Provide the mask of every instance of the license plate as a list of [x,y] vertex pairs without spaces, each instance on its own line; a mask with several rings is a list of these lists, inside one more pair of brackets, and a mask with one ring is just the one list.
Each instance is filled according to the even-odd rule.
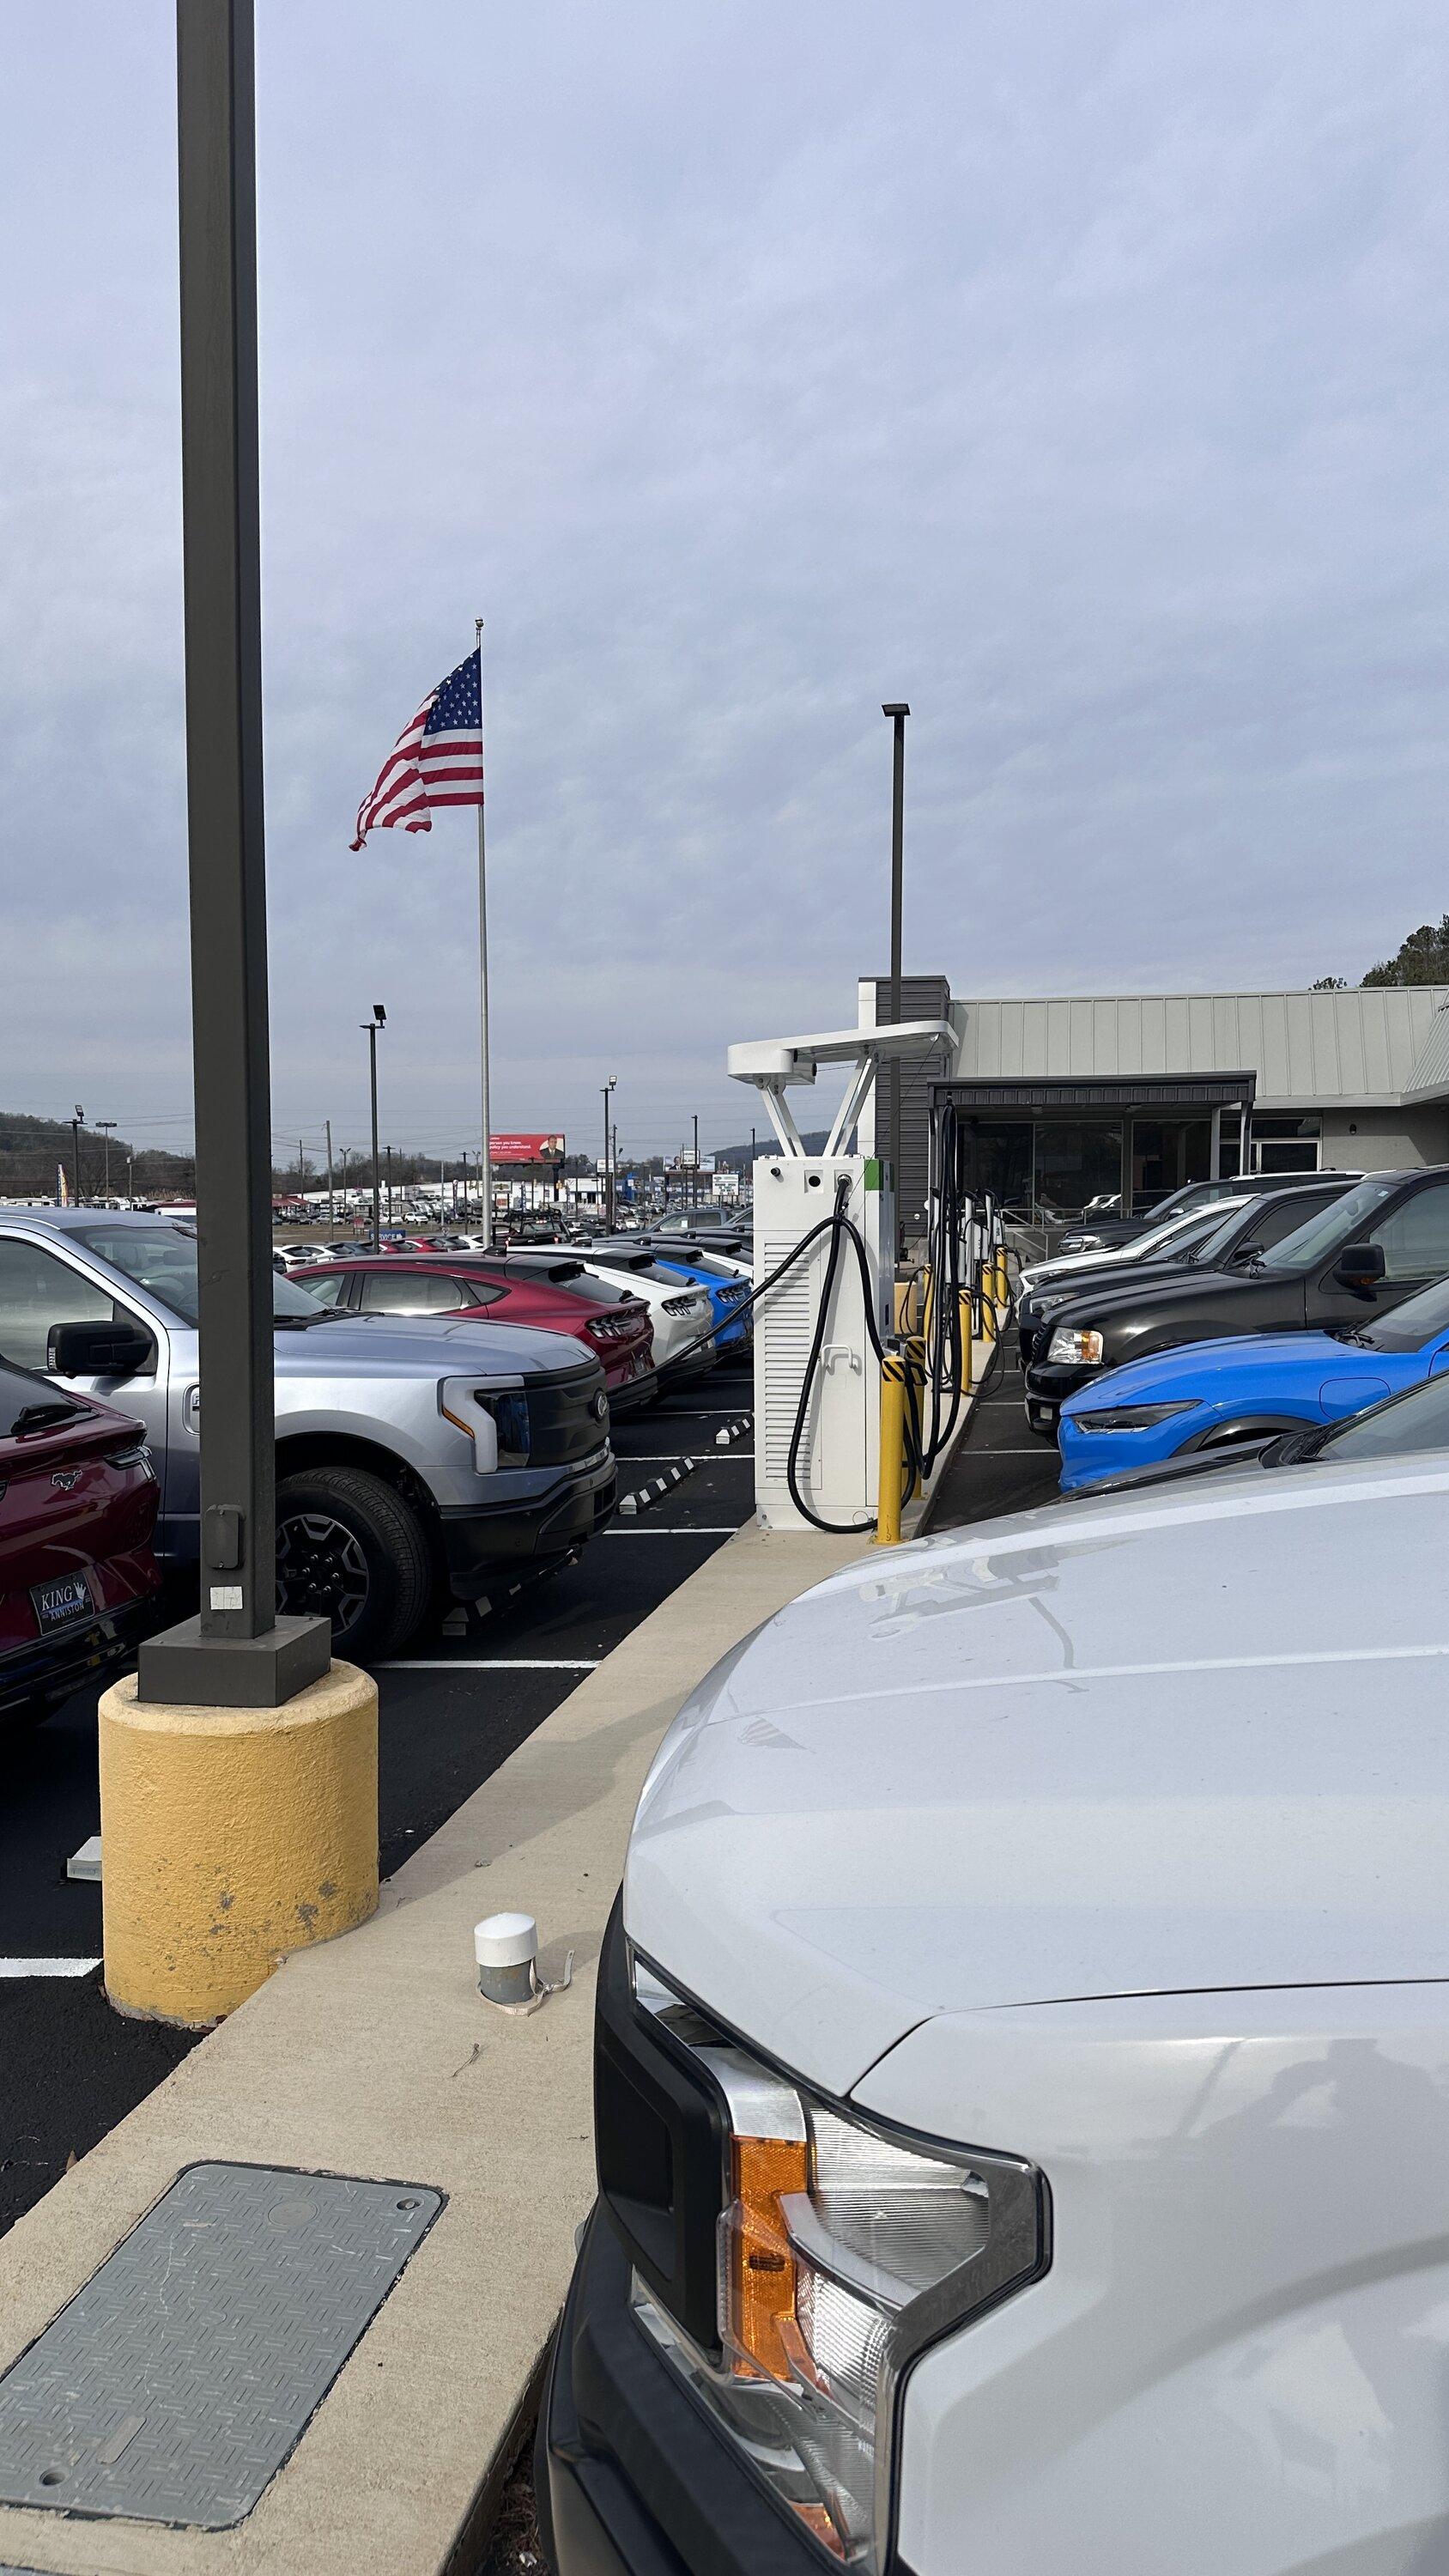
[[84,1574],[75,1574],[33,1587],[31,1595],[41,1633],[65,1626],[78,1618],[92,1615],[93,1605],[88,1583]]

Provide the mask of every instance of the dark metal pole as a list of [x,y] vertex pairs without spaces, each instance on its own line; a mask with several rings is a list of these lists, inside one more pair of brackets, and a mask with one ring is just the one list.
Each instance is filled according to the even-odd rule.
[[392,1165],[393,1149],[390,1144],[386,1148],[386,1201],[388,1226],[392,1228],[393,1218],[393,1196]]
[[75,1114],[71,1120],[73,1136],[73,1166],[72,1189],[74,1203],[79,1206],[81,1201],[80,1170],[80,1131],[84,1117],[84,1112],[77,1103]]
[[693,1161],[691,1185],[691,1210],[697,1209],[698,1199],[699,1165],[699,1125],[698,1114],[693,1114]]
[[[893,776],[889,1018],[893,1025],[902,1021],[903,845],[905,721],[911,710],[904,701],[883,704],[882,712],[893,722]],[[901,1130],[902,1067],[898,1059],[889,1066],[889,1155],[896,1206],[898,1253],[903,1241]]]
[[373,1210],[372,1248],[375,1253],[380,1251],[381,1217],[380,1200],[380,1153],[379,1142],[376,1044],[379,1023],[375,1015],[372,1021],[363,1025],[369,1038],[369,1064],[372,1150],[372,1188]]
[[331,1655],[326,1619],[276,1617],[276,1588],[271,1159],[260,651],[253,0],[177,0],[183,525],[189,864],[198,1237],[200,1379],[204,1392],[200,1506],[200,1616],[142,1644],[139,1687],[143,1698],[238,1706],[278,1705],[324,1673]]

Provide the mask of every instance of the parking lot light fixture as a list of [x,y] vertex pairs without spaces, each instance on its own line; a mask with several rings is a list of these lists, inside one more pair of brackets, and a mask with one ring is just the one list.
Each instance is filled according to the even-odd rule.
[[[903,826],[905,722],[911,710],[906,702],[886,702],[881,711],[893,724],[893,760],[889,1018],[893,1025],[902,1021],[903,875]],[[898,1252],[903,1224],[901,1157],[901,1100],[904,1068],[898,1063],[889,1068],[889,1146],[892,1188],[896,1196]]]
[[84,1111],[80,1104],[75,1104],[71,1121],[73,1141],[72,1195],[76,1205],[80,1205],[80,1131],[84,1121]]
[[[274,1331],[260,601],[253,10],[250,0],[185,0],[177,15],[181,397],[186,749],[199,1294],[199,1376],[207,1395],[200,1463],[200,1612],[140,1646],[140,1698],[177,1708],[274,1710],[328,1672],[332,1640],[328,1619],[276,1612]],[[106,1913],[125,1898],[113,1885],[107,1841]]]
[[376,1047],[379,1031],[386,1026],[386,1011],[382,1004],[375,1002],[371,1021],[361,1024],[369,1042],[369,1066],[372,1154],[372,1198],[373,1204],[372,1249],[376,1252],[380,1250],[381,1227],[380,1168]]
[[606,1230],[612,1232],[615,1220],[614,1194],[610,1150],[611,1122],[611,1097],[617,1085],[617,1076],[611,1076],[601,1087],[604,1123],[604,1155],[602,1171]]

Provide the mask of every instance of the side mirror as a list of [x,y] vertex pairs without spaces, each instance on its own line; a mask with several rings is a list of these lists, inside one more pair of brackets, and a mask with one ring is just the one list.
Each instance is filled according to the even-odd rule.
[[1350,1245],[1342,1251],[1335,1266],[1335,1276],[1344,1286],[1364,1290],[1371,1289],[1384,1279],[1385,1271],[1385,1257],[1381,1245],[1361,1241]]
[[1234,1263],[1244,1262],[1260,1256],[1264,1250],[1263,1243],[1254,1241],[1240,1245],[1233,1255]]
[[106,1322],[67,1322],[51,1327],[47,1343],[47,1369],[62,1377],[92,1376],[125,1378],[148,1370],[154,1362],[155,1346],[150,1336],[131,1324]]

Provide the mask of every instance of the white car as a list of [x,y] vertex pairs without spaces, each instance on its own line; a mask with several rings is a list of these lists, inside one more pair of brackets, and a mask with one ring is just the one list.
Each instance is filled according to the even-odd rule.
[[851,1566],[766,1622],[707,1677],[663,1741],[641,1800],[598,1981],[595,2109],[601,2198],[584,2238],[546,2393],[537,2484],[553,2569],[881,2576],[1429,2576],[1449,2567],[1449,1452],[1332,1467],[1228,1470],[1208,1481],[986,1522]]
[[1016,1284],[1018,1294],[1029,1294],[1038,1287],[1069,1279],[1075,1272],[1099,1269],[1109,1260],[1113,1267],[1167,1257],[1190,1248],[1195,1240],[1204,1240],[1229,1213],[1247,1204],[1247,1194],[1219,1198],[1208,1207],[1196,1207],[1178,1213],[1160,1225],[1105,1253],[1100,1250],[1055,1257],[1023,1269]]
[[557,1264],[560,1259],[578,1259],[586,1279],[592,1280],[606,1300],[632,1294],[648,1306],[653,1333],[654,1364],[661,1394],[680,1388],[713,1367],[718,1353],[711,1332],[713,1309],[708,1291],[655,1268],[650,1255],[569,1247],[537,1248],[522,1246],[508,1253],[508,1267]]

